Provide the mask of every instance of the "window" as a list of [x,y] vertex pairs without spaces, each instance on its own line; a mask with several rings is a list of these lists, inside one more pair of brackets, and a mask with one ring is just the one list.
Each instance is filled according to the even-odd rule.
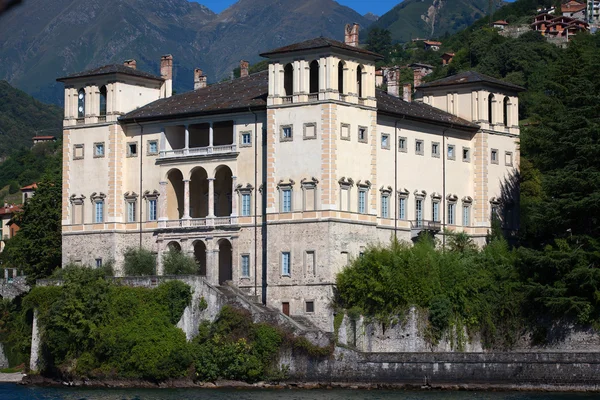
[[415,217],[417,224],[417,226],[422,226],[423,216],[423,199],[417,198],[415,202]]
[[358,192],[358,213],[366,213],[366,197],[367,193],[366,189],[361,188]]
[[290,252],[282,252],[281,255],[281,272],[283,276],[291,276],[291,261]]
[[488,98],[488,120],[489,124],[493,124],[494,123],[493,114],[493,106],[495,101],[494,100],[494,95],[492,94],[490,94]]
[[508,126],[509,120],[509,97],[505,97],[503,101],[503,122],[504,126]]
[[306,301],[305,304],[305,309],[306,313],[314,313],[314,301]]
[[381,199],[381,217],[384,218],[389,218],[389,194],[385,193],[383,193]]
[[470,162],[470,149],[466,147],[463,147],[462,152],[462,158],[463,162]]
[[440,222],[440,216],[439,212],[440,202],[438,199],[434,199],[432,202],[432,221],[436,222]]
[[316,188],[318,181],[315,177],[310,179],[302,179],[301,184],[303,195],[303,211],[313,211],[316,209],[317,199],[317,195]]
[[94,222],[97,223],[102,223],[104,220],[104,200],[97,200],[99,201],[95,201],[95,209]]
[[250,131],[243,131],[245,132],[241,132],[240,141],[240,146],[243,147],[250,147],[252,144],[252,132]]
[[403,152],[407,152],[407,138],[405,137],[398,137],[398,151]]
[[341,123],[340,133],[341,139],[346,140],[350,140],[350,124]]
[[406,220],[406,204],[407,198],[405,197],[399,197],[399,219],[404,220]]
[[77,112],[78,118],[84,118],[85,116],[85,92],[83,88],[80,88],[78,92],[78,107]]
[[137,143],[128,143],[127,146],[127,157],[137,157]]
[[384,149],[390,149],[390,135],[388,134],[382,134],[381,137],[381,148]]
[[357,88],[358,93],[357,93],[359,98],[363,98],[363,80],[362,78],[363,70],[362,66],[359,65],[356,70],[357,76],[356,81],[357,79]]
[[448,145],[447,150],[447,156],[448,160],[455,160],[455,146],[453,145]]
[[73,150],[73,160],[77,160],[85,158],[84,157],[84,144],[75,144]]
[[470,204],[463,204],[463,221],[462,225],[466,227],[469,226],[470,226]]
[[314,94],[319,92],[319,65],[318,61],[314,60],[309,64],[309,93]]
[[433,142],[432,145],[431,149],[432,157],[439,158],[440,156],[439,146],[439,142]]
[[250,255],[248,254],[242,254],[241,257],[241,277],[244,278],[249,278],[250,276]]
[[94,143],[94,158],[100,158],[105,156],[105,146],[104,142],[99,142],[101,143]]
[[136,220],[136,205],[135,201],[127,201],[127,222],[135,222]]
[[155,140],[150,140],[152,141],[148,141],[147,150],[148,155],[157,155],[158,153],[158,142]]
[[244,216],[250,216],[251,214],[251,194],[249,193],[242,193],[242,210],[241,215]]
[[293,139],[293,132],[292,125],[284,125],[286,126],[281,126],[281,141],[292,141]]
[[304,127],[303,138],[305,140],[316,139],[316,123],[305,123],[303,127]]
[[[341,60],[338,64],[338,91],[340,94],[344,94],[345,92],[344,77],[345,62]],[[345,100],[341,98],[340,98],[340,100]]]
[[100,89],[99,114],[101,116],[106,116],[107,112],[107,90],[106,86],[102,86]]
[[358,141],[363,143],[367,143],[368,139],[367,138],[367,128],[363,126],[359,126],[358,131]]
[[498,154],[498,150],[496,149],[491,149],[491,163],[493,164],[497,164],[499,163]]
[[423,148],[424,146],[424,142],[421,140],[417,140],[419,139],[415,140],[415,154],[419,155],[423,155],[424,153]]
[[305,266],[306,276],[312,276],[312,277],[316,276],[316,262],[315,251],[311,250],[305,252]]
[[292,65],[293,64],[287,64],[284,68],[284,91],[285,91],[284,95],[287,96],[292,96],[293,94],[293,87],[294,69]]
[[96,268],[101,268],[103,264],[102,263],[102,258],[96,258],[95,260],[95,264]]
[[149,199],[148,202],[148,220],[151,221],[156,221],[157,219],[157,199]]
[[505,152],[505,165],[508,166],[512,166],[513,164],[513,159],[512,152]]
[[455,216],[456,204],[452,202],[448,203],[448,207],[447,223],[451,225],[454,225],[455,223]]
[[281,204],[282,208],[281,212],[291,212],[292,210],[292,189],[290,188],[285,188],[281,190],[282,196]]

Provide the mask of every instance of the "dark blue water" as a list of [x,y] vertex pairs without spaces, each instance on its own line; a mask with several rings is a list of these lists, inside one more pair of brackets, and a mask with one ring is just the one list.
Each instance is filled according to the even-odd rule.
[[71,388],[37,388],[20,386],[13,384],[0,384],[0,400],[227,400],[231,399],[240,400],[277,400],[281,399],[290,400],[585,400],[600,399],[600,394],[540,393],[506,392],[458,392],[436,391],[427,392],[423,391],[345,390],[338,389],[330,390],[290,390],[286,389],[270,390],[243,390],[187,389],[93,389]]

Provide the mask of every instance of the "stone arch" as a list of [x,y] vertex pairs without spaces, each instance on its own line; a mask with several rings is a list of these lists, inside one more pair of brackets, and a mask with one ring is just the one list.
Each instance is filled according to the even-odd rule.
[[488,97],[488,120],[489,124],[493,124],[494,119],[493,118],[493,111],[494,99],[494,95],[490,93]]
[[285,65],[284,70],[284,86],[285,96],[289,96],[293,95],[293,87],[294,69],[292,64],[290,63],[289,63]]
[[508,126],[509,122],[509,112],[510,100],[508,96],[505,96],[503,100],[503,122],[504,126]]
[[85,92],[84,88],[80,88],[78,91],[77,100],[77,114],[78,118],[84,118],[85,116]]
[[311,94],[318,93],[319,91],[319,63],[317,60],[313,60],[309,65],[309,93]]
[[178,169],[175,168],[168,171],[166,175],[167,189],[166,198],[167,208],[166,212],[168,220],[174,220],[181,219],[184,214],[184,192],[183,173]]
[[218,241],[219,255],[219,284],[222,284],[233,279],[233,270],[232,263],[233,259],[232,254],[232,245],[230,241],[226,239],[222,239]]
[[182,252],[181,244],[178,242],[176,241],[172,241],[167,244],[167,250]]
[[230,216],[232,212],[232,196],[233,174],[230,168],[225,165],[220,165],[215,169],[214,178],[215,176],[214,187],[214,213],[216,217]]
[[208,214],[208,175],[206,170],[201,167],[194,167],[190,173],[190,214],[191,218],[205,218]]
[[363,91],[364,93],[363,86],[363,79],[364,67],[361,65],[359,65],[356,70],[357,93],[357,94],[359,98],[363,98]]
[[203,240],[198,240],[193,243],[194,258],[198,266],[198,274],[206,277],[207,269],[207,247]]
[[106,116],[107,112],[107,89],[105,85],[104,85],[100,88],[99,93],[99,115],[102,116]]
[[346,65],[346,64],[342,59],[338,64],[338,92],[341,94],[346,94],[347,89],[345,86],[345,81],[344,76]]

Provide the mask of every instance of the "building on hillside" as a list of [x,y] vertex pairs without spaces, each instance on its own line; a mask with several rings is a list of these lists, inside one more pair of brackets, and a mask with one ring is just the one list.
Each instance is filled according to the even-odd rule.
[[544,13],[536,16],[534,21],[531,25],[531,29],[538,31],[545,36],[556,38],[561,38],[567,41],[574,35],[579,32],[589,30],[589,24],[585,21],[567,16],[560,16],[556,17],[550,14]]
[[0,244],[0,252],[4,250],[5,245],[7,241],[13,237],[18,232],[19,228],[17,224],[11,221],[16,212],[22,211],[20,205],[14,205],[5,203],[3,207],[0,207],[0,229],[1,233]]
[[404,91],[405,99],[376,89],[375,62],[382,57],[359,47],[351,34],[342,42],[320,37],[262,53],[269,61],[269,70],[205,87],[172,96],[172,56],[162,57],[160,77],[122,65],[110,65],[60,78],[65,86],[62,219],[63,263],[76,262],[93,266],[114,259],[117,273],[122,274],[123,252],[128,247],[143,246],[158,255],[158,274],[163,274],[162,256],[169,248],[182,251],[196,258],[200,272],[213,285],[228,282],[293,316],[306,316],[324,330],[333,331],[333,311],[330,307],[336,274],[373,243],[388,243],[392,236],[408,241],[429,230],[445,241],[444,230],[465,232],[482,245],[495,217],[501,219],[507,229],[516,229],[518,198],[514,179],[519,163],[518,86],[476,73],[467,73],[417,86],[416,101],[411,101],[412,93]]
[[561,5],[561,12],[562,16],[568,17],[585,21],[586,19],[586,15],[587,3],[580,3],[576,1],[572,0],[568,2]]
[[500,30],[504,30],[509,24],[507,21],[503,20],[499,20],[494,22],[493,23],[493,28],[499,29]]
[[455,53],[451,52],[447,52],[443,54],[442,53],[441,59],[442,57],[442,65],[447,65],[451,63],[455,55]]
[[20,189],[22,196],[22,201],[23,205],[27,201],[35,194],[35,190],[37,189],[37,183],[33,183],[33,184],[20,188]]
[[33,145],[35,146],[36,144],[43,143],[52,142],[56,142],[57,138],[54,136],[34,136],[32,139]]
[[440,48],[442,44],[441,42],[437,41],[426,40],[422,43],[424,43],[424,49],[427,50],[438,51]]

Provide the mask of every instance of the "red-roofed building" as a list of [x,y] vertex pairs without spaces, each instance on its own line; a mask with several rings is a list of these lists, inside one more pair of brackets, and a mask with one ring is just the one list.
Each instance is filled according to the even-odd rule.
[[510,24],[507,21],[503,20],[499,20],[494,22],[493,23],[493,27],[497,29],[504,30],[505,27]]
[[438,51],[443,43],[436,41],[432,41],[426,40],[425,42],[424,40],[425,50],[429,50]]
[[585,16],[587,4],[583,4],[576,1],[569,1],[568,3],[562,4],[561,8],[561,12],[563,16],[568,17],[584,20],[586,16]]
[[13,217],[17,212],[21,211],[21,206],[15,205],[4,204],[4,206],[0,208],[0,228],[1,232],[0,243],[0,253],[4,249],[6,241],[13,237],[19,229],[19,226],[15,223],[11,221]]
[[23,187],[20,190],[22,194],[22,202],[24,203],[30,198],[34,195],[35,191],[37,188],[37,183],[33,183],[33,184]]
[[442,54],[441,59],[442,57],[442,64],[444,65],[448,65],[452,60],[455,55],[455,53],[445,52],[447,53]]

